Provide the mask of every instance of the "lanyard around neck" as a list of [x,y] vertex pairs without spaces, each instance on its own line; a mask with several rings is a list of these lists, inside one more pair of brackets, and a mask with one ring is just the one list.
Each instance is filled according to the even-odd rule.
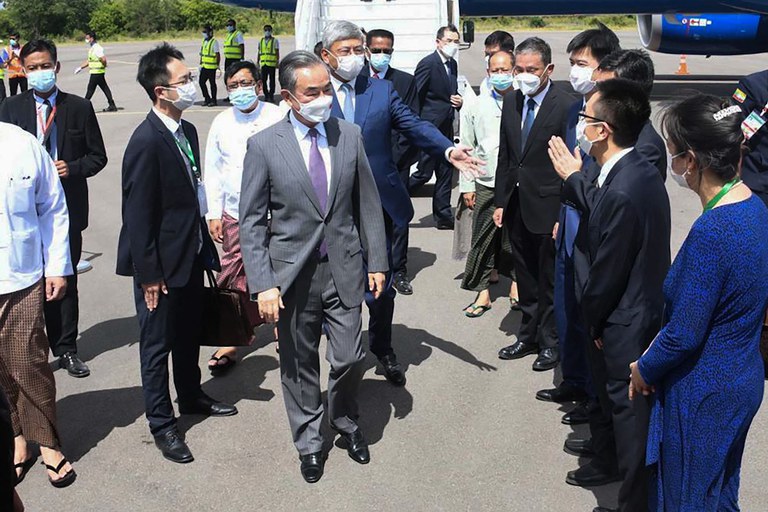
[[189,161],[192,172],[198,182],[201,180],[201,175],[197,166],[193,151],[186,137],[181,138],[181,142],[178,137],[174,137],[175,142],[179,148],[187,157]]
[[706,204],[703,211],[706,212],[714,208],[718,203],[734,186],[738,185],[741,181],[740,177],[737,177],[725,184],[723,188]]

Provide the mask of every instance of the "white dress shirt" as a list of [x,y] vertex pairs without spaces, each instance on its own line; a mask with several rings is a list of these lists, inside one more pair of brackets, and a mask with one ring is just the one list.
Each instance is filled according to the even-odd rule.
[[14,154],[14,158],[6,158],[0,168],[0,294],[6,294],[22,290],[36,284],[44,275],[50,277],[61,277],[73,274],[69,243],[69,219],[64,193],[54,163],[35,137],[14,125],[0,122],[0,154]]
[[437,50],[437,52],[442,61],[444,72],[445,70],[446,74],[450,76],[451,74],[448,64],[449,61],[453,60],[446,57],[445,57],[441,51]]
[[[44,103],[46,99],[38,96],[37,93],[33,93],[36,105],[37,139],[42,146],[44,143],[44,126],[41,122],[41,119],[44,124],[49,113],[48,108]],[[57,125],[55,117],[51,126],[49,139],[51,142],[51,156],[54,160],[58,160],[57,135]],[[56,106],[56,101],[59,89],[55,88],[54,91],[47,100],[54,109]]]
[[[351,96],[353,108],[356,107],[356,95],[354,85],[354,80],[347,82],[343,82],[339,80],[332,74],[330,76],[331,78],[332,86],[337,97],[338,102],[340,107],[343,109],[345,102],[347,94]],[[341,86],[345,84],[349,84],[351,88],[348,93],[346,88]],[[349,122],[355,122],[353,120]]]
[[247,148],[248,138],[283,119],[284,115],[276,105],[259,101],[254,111],[245,113],[234,107],[221,112],[214,120],[209,132],[206,148],[204,180],[208,206],[207,219],[220,219],[223,212],[235,219],[239,219],[239,203],[244,160]]
[[[301,151],[306,168],[309,170],[309,161],[311,145],[311,138],[309,134],[310,128],[296,119],[292,111],[289,116],[290,121],[294,129]],[[326,172],[328,192],[330,192],[331,176],[331,160],[327,137],[324,124],[319,123],[314,127],[318,133],[317,143],[320,154],[323,160]]]
[[623,157],[634,149],[634,147],[630,147],[620,151],[609,159],[602,167],[597,181],[597,186],[602,187],[609,174],[617,162]]
[[548,79],[547,84],[543,90],[536,95],[532,97],[524,95],[523,104],[523,110],[521,118],[521,129],[524,125],[528,114],[529,107],[528,106],[528,101],[531,97],[537,105],[534,111],[534,121],[538,113],[546,95],[551,87],[552,82]]

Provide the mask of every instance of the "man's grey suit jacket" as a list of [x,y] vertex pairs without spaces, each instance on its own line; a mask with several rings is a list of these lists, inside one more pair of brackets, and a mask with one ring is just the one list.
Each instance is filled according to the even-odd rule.
[[[388,272],[385,227],[380,200],[364,148],[360,129],[354,124],[334,118],[324,123],[329,145],[332,170],[326,212],[322,212],[290,120],[286,118],[250,138],[245,158],[240,203],[240,233],[242,253],[250,292],[257,293],[278,287],[284,297],[300,272],[316,252],[324,235],[333,279],[342,303],[347,307],[356,307],[362,304],[367,286],[362,250],[366,252],[369,272]],[[271,210],[271,225],[268,231],[267,215]]]

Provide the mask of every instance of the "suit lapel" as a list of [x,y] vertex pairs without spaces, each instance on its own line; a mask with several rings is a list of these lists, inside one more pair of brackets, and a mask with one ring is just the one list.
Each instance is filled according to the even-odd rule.
[[[598,193],[595,198],[595,202],[593,210],[597,209],[597,208],[604,197],[606,192],[615,178],[626,166],[630,165],[634,155],[634,150],[633,150],[622,157],[613,167],[606,178],[602,186],[598,188]],[[597,185],[597,177],[595,182]]]
[[284,140],[285,143],[280,143],[276,144],[277,149],[282,155],[288,165],[286,166],[294,176],[306,194],[321,217],[325,217],[325,212],[322,211],[315,191],[297,139],[294,134],[294,129],[288,117],[278,125],[276,135]]
[[[346,138],[342,138],[338,121],[330,121],[325,123],[325,128],[330,152],[331,170],[331,178],[327,203],[327,211],[330,212],[332,208],[340,182],[341,164],[340,160],[346,153],[345,142]],[[360,98],[358,95],[358,102]]]
[[37,137],[37,106],[32,93],[31,89],[28,93],[23,93],[27,96],[23,99],[27,106],[23,109],[24,113],[24,118],[20,122],[22,123],[21,128]]
[[193,184],[189,177],[186,164],[174,137],[169,130],[157,116],[154,112],[150,112],[148,119],[153,126],[159,131],[164,141],[174,156],[179,166],[179,170],[183,173],[185,180],[189,185],[193,192],[196,192]]
[[523,96],[518,90],[512,97],[505,101],[509,101],[514,102],[513,108],[517,115],[513,117],[507,126],[510,132],[509,138],[512,142],[511,146],[512,150],[519,160],[523,157],[521,155],[522,151],[521,147],[522,131],[521,126]]
[[335,90],[334,89],[332,102],[331,115],[334,117],[342,119],[344,118],[343,112],[339,103]]
[[554,107],[554,97],[556,96],[555,85],[551,82],[550,88],[539,107],[539,111],[536,114],[535,120],[527,139],[525,148],[522,151],[522,157],[524,157],[536,136],[537,132],[540,131],[541,125],[545,123],[547,118]]
[[64,144],[67,125],[68,105],[67,94],[59,90],[57,94],[56,103],[56,115],[55,120],[57,132],[57,136],[56,145],[59,158],[61,158]]
[[446,67],[438,50],[436,50],[433,55],[434,55],[435,64],[441,75],[444,82],[448,89],[450,94],[454,94],[450,92],[451,88],[451,79],[447,72]]
[[353,122],[362,128],[364,127],[368,112],[371,100],[371,95],[367,92],[370,86],[370,83],[368,78],[364,76],[358,76],[355,85],[355,118]]

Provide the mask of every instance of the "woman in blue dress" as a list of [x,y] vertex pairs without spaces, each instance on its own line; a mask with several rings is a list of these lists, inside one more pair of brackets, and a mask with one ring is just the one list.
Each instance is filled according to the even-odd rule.
[[667,110],[663,120],[672,178],[698,193],[705,211],[694,223],[665,280],[666,324],[643,356],[631,366],[630,395],[656,393],[647,446],[647,462],[656,478],[651,484],[650,510],[672,512],[738,511],[738,492],[741,461],[748,429],[763,399],[764,369],[759,350],[759,338],[768,300],[768,208],[739,180],[743,117],[739,108],[713,96],[699,95],[681,101]]

